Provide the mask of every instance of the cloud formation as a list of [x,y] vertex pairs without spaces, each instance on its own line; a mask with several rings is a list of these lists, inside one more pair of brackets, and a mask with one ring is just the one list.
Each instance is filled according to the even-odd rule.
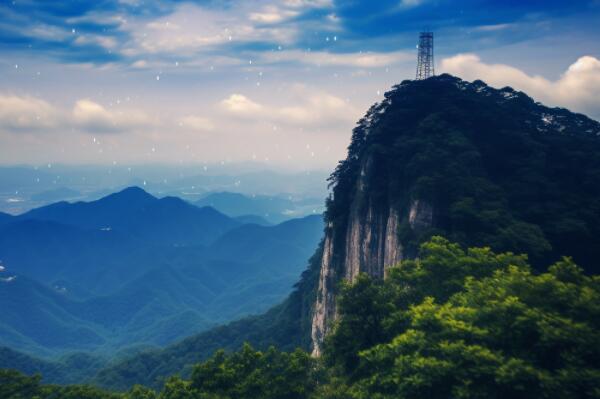
[[[445,61],[449,70],[469,78],[480,77],[495,85],[513,85],[546,102],[597,115],[593,94],[598,92],[596,58],[579,59],[559,80],[546,78],[557,75],[556,65],[584,54],[598,54],[598,7],[557,0],[541,2],[509,2],[464,0],[460,7],[450,0],[397,0],[389,2],[314,0],[199,1],[121,0],[60,2],[31,0],[8,2],[0,6],[0,158],[5,162],[59,161],[104,162],[134,159],[143,162],[160,160],[167,162],[234,159],[292,159],[299,165],[334,165],[344,154],[354,121],[392,85],[413,76],[418,31],[428,25],[436,34],[436,58],[481,48],[496,59],[516,60],[541,76],[529,75],[507,65],[490,65],[467,54]],[[539,61],[544,55],[550,62]]]
[[120,111],[108,110],[100,104],[88,99],[77,100],[71,110],[62,109],[53,105],[42,99],[28,96],[4,95],[0,94],[0,130],[11,133],[35,133],[41,131],[53,132],[59,130],[63,131],[76,130],[89,133],[117,133],[143,127],[152,124],[152,120],[143,111],[132,109]]
[[584,56],[575,61],[558,79],[553,81],[538,75],[531,76],[517,68],[503,64],[488,64],[484,62],[475,54],[460,54],[441,60],[441,70],[468,80],[480,79],[493,86],[498,87],[510,86],[514,88],[525,92],[537,100],[541,101],[553,106],[567,107],[575,111],[585,113],[600,120],[600,103],[597,98],[600,91],[600,60],[592,56]]
[[357,120],[361,111],[343,99],[321,90],[312,89],[302,85],[292,85],[289,89],[291,101],[287,104],[266,104],[255,101],[242,94],[235,93],[220,102],[221,109],[229,115],[258,123],[268,123],[314,129],[326,128],[341,124],[345,126]]
[[[414,54],[408,51],[386,52],[367,52],[345,53],[335,53],[323,51],[312,51],[286,50],[284,51],[271,52],[259,54],[260,60],[265,63],[277,63],[294,62],[317,66],[341,66],[363,68],[373,68],[384,67],[393,65],[410,60],[414,61]],[[335,40],[335,36],[330,39]]]
[[210,119],[202,116],[194,115],[188,115],[181,118],[179,122],[179,126],[194,131],[198,131],[203,132],[212,131],[216,128],[214,122]]
[[102,133],[112,133],[125,131],[149,125],[151,122],[150,118],[143,112],[138,110],[116,111],[110,111],[101,105],[88,99],[83,99],[76,102],[71,115],[71,121],[73,125],[84,131]]
[[0,94],[0,128],[6,130],[14,132],[35,131],[55,127],[58,122],[58,113],[56,109],[44,100],[29,96],[3,95]]

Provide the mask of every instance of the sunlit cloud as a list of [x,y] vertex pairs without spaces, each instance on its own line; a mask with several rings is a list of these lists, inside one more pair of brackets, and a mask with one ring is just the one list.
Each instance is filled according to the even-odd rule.
[[41,99],[29,96],[3,95],[0,94],[0,129],[13,132],[37,131],[44,129],[52,128],[58,125],[61,118],[58,114],[58,110],[47,102]]
[[297,10],[289,9],[281,9],[275,6],[267,6],[259,12],[251,12],[249,15],[249,19],[256,22],[260,23],[267,24],[279,23],[287,19],[292,18],[300,14]]
[[554,106],[568,107],[575,111],[583,112],[600,119],[600,104],[597,99],[600,92],[600,60],[592,56],[585,56],[581,57],[568,67],[558,80],[551,80],[539,75],[530,75],[517,68],[504,64],[488,64],[482,61],[476,54],[460,54],[441,60],[441,70],[469,80],[481,79],[493,86],[500,87],[509,86],[527,93],[536,99]]
[[293,26],[272,25],[298,13],[274,8],[267,8],[262,12],[251,12],[247,14],[243,12],[234,13],[223,10],[217,10],[190,4],[183,4],[170,14],[146,23],[132,21],[122,27],[134,38],[127,44],[126,53],[129,56],[147,54],[153,54],[213,50],[219,47],[254,42],[291,43],[298,34],[297,28]]
[[0,95],[0,130],[11,133],[28,133],[66,131],[75,130],[88,133],[114,133],[128,131],[155,123],[143,111],[132,109],[116,111],[107,109],[103,106],[89,99],[77,100],[71,111],[53,105],[42,99],[29,96]]
[[341,124],[347,126],[357,120],[361,111],[341,98],[321,90],[311,88],[298,84],[292,86],[288,89],[290,94],[288,104],[271,104],[259,103],[241,94],[233,94],[219,103],[222,109],[231,115],[259,123],[269,122],[275,124],[311,128],[326,128]]
[[261,60],[266,63],[274,63],[293,62],[318,66],[342,66],[364,68],[373,68],[389,66],[403,62],[414,60],[414,53],[405,51],[385,53],[366,52],[350,53],[334,53],[322,51],[310,51],[287,50],[267,53],[263,53],[259,55]]
[[234,93],[227,98],[221,101],[221,106],[227,111],[233,113],[231,114],[246,116],[258,116],[257,113],[263,113],[263,106],[251,100],[245,96],[241,94]]
[[151,124],[151,120],[144,112],[137,110],[118,111],[108,110],[101,105],[88,99],[84,99],[77,101],[72,112],[72,120],[74,125],[82,130],[90,132],[114,132],[125,131]]

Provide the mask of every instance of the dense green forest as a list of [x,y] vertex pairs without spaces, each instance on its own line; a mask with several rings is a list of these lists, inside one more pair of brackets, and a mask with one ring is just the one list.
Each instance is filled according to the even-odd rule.
[[209,359],[194,366],[190,376],[184,379],[173,375],[158,392],[139,385],[119,394],[84,385],[59,386],[42,384],[39,376],[28,376],[9,370],[0,371],[0,397],[8,399],[43,398],[162,398],[166,399],[285,398],[506,398],[600,398],[600,277],[587,275],[569,258],[563,258],[542,273],[533,271],[526,256],[508,252],[496,253],[488,248],[464,248],[438,236],[421,245],[416,260],[407,260],[391,270],[388,278],[381,282],[362,274],[354,284],[345,284],[341,287],[340,320],[327,340],[323,357],[316,359],[300,348],[287,353],[274,348],[255,350],[249,344],[234,352],[216,351]]
[[404,81],[386,93],[383,101],[372,106],[353,131],[347,158],[341,161],[330,178],[333,193],[327,204],[327,218],[340,233],[336,235],[342,240],[351,209],[371,206],[377,211],[391,207],[403,212],[416,200],[430,204],[433,213],[432,224],[425,230],[413,230],[406,215],[398,231],[405,255],[413,258],[420,244],[434,235],[442,235],[465,246],[489,246],[497,251],[514,251],[527,253],[533,266],[540,270],[564,255],[570,256],[587,271],[598,273],[600,223],[600,124],[583,115],[559,108],[546,107],[525,94],[509,87],[495,89],[480,81],[470,82],[446,74],[419,81]]

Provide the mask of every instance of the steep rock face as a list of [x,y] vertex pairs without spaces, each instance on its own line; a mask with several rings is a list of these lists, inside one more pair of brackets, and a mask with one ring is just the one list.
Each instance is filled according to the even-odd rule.
[[[398,231],[402,218],[414,221],[414,228],[425,228],[431,226],[433,214],[431,207],[419,200],[415,200],[413,206],[401,213],[393,207],[381,210],[377,210],[370,205],[364,212],[353,211],[346,228],[343,240],[337,240],[335,227],[330,224],[326,231],[317,298],[314,311],[311,335],[313,340],[313,355],[320,356],[323,339],[329,331],[332,323],[337,318],[336,303],[336,284],[342,277],[348,281],[354,281],[361,272],[377,278],[384,278],[389,267],[394,266],[403,259],[403,249],[398,236]],[[342,243],[341,247],[334,246],[336,242]],[[345,254],[341,258],[338,254]]]
[[435,234],[441,234],[462,245],[489,246],[496,250],[528,253],[533,264],[548,264],[562,255],[569,255],[590,271],[600,253],[600,195],[600,124],[582,115],[558,108],[549,108],[510,88],[494,89],[479,81],[469,83],[447,74],[420,81],[404,81],[385,94],[384,100],[372,106],[353,131],[347,158],[340,162],[330,179],[333,190],[327,204],[327,225],[316,300],[313,310],[311,335],[314,355],[321,354],[323,341],[337,317],[336,298],[340,280],[353,281],[362,271],[376,278],[384,278],[388,269],[403,259],[414,257],[420,243]]
[[337,317],[336,302],[336,284],[342,279],[353,282],[361,272],[376,278],[384,278],[389,267],[396,265],[405,256],[398,232],[402,221],[407,221],[411,229],[417,232],[431,227],[433,222],[433,208],[428,202],[418,199],[412,200],[409,206],[399,210],[392,204],[370,196],[368,177],[372,175],[376,166],[373,159],[367,158],[361,168],[355,187],[354,200],[349,207],[349,217],[338,225],[336,222],[330,222],[326,228],[318,291],[313,317],[311,334],[313,341],[313,355],[317,356],[321,354],[323,340]]

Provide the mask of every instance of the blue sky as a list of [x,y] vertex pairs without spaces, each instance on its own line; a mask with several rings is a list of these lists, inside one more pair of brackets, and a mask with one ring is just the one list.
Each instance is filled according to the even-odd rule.
[[465,1],[423,0],[365,1],[303,0],[161,2],[152,0],[78,1],[61,2],[20,0],[0,2],[0,158],[2,163],[203,163],[252,161],[293,169],[331,168],[344,154],[352,126],[370,104],[378,100],[391,85],[414,76],[418,31],[427,28],[435,31],[436,71],[449,72],[470,80],[480,78],[495,86],[511,85],[548,104],[568,107],[599,119],[600,65],[600,0],[577,1]]

